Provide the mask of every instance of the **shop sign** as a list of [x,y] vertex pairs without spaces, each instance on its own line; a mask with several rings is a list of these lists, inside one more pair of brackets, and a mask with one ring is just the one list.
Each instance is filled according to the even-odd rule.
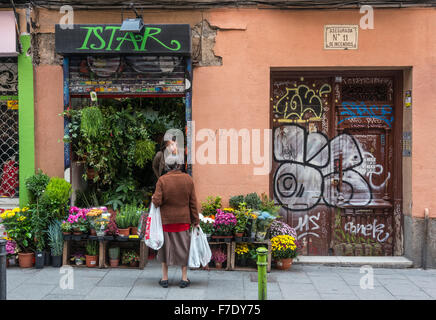
[[7,104],[8,109],[13,110],[18,110],[18,100],[9,100],[8,99]]
[[163,54],[167,55],[174,54],[189,55],[191,51],[191,44],[190,25],[186,24],[162,24],[144,25],[143,30],[139,33],[120,31],[121,25],[92,25],[86,24],[80,25],[75,25],[73,29],[62,29],[58,23],[55,27],[55,44],[57,52],[63,54],[83,54],[104,53],[111,54],[115,53],[142,54]]
[[358,49],[358,25],[324,25],[324,49],[334,49],[341,50],[354,49]]

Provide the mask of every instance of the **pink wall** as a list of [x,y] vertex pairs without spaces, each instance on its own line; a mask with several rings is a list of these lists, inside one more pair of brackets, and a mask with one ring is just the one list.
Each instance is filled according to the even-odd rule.
[[44,65],[35,68],[35,163],[35,168],[41,168],[48,176],[64,177],[64,145],[62,141],[63,135],[63,117],[58,115],[63,112],[63,74],[61,66],[52,66]]
[[[323,50],[323,28],[325,24],[359,24],[361,16],[358,10],[308,11],[291,11],[246,9],[236,10],[227,9],[208,12],[211,25],[228,29],[218,31],[214,53],[223,58],[223,66],[194,68],[193,96],[193,116],[197,131],[202,128],[210,128],[214,130],[221,128],[269,128],[270,67],[302,67],[396,67],[400,69],[407,66],[413,66],[413,137],[412,164],[413,216],[422,216],[425,208],[430,208],[430,214],[436,218],[436,192],[433,186],[436,176],[436,145],[431,141],[436,141],[436,131],[433,126],[436,121],[435,101],[436,97],[435,77],[436,73],[436,44],[433,33],[436,28],[436,10],[430,9],[375,10],[374,30],[359,30],[359,50]],[[229,196],[249,192],[269,192],[269,176],[252,176],[253,165],[196,165],[194,167],[194,175],[199,201],[203,201],[208,195],[222,195],[225,203]],[[434,145],[430,149],[429,142]]]
[[13,11],[0,11],[0,56],[17,56],[16,44],[15,21],[15,19]]

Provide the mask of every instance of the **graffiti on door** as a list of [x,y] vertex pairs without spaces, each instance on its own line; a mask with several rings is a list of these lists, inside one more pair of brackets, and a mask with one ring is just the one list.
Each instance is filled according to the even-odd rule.
[[379,106],[373,105],[368,107],[364,102],[360,102],[360,104],[353,102],[342,102],[342,109],[340,115],[345,117],[341,119],[338,123],[338,125],[345,121],[354,119],[365,118],[369,121],[376,119],[385,122],[390,128],[394,119],[392,107],[388,105]]
[[[373,175],[381,175],[384,169],[382,165],[375,163],[376,159],[370,152],[363,150],[361,144],[351,134],[341,134],[329,140],[327,136],[321,133],[315,132],[308,133],[305,128],[295,125],[287,125],[276,128],[274,134],[274,159],[280,163],[274,175],[274,191],[275,197],[281,205],[293,211],[304,211],[309,210],[320,204],[325,204],[332,207],[348,204],[363,206],[371,204],[373,191],[383,189],[390,176],[390,172],[383,183],[377,186],[373,184]],[[337,187],[340,173],[337,168],[337,160],[341,158],[342,188]]]
[[[273,107],[274,112],[279,115],[284,119],[293,119],[299,122],[304,122],[310,120],[320,120],[323,113],[323,106],[322,95],[332,92],[329,84],[324,84],[317,90],[311,89],[305,85],[300,85],[294,88],[286,88],[286,92]],[[308,119],[305,118],[306,114],[313,116]]]

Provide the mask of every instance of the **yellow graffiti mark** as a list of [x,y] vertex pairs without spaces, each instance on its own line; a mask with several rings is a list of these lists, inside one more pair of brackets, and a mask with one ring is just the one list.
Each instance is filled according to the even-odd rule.
[[[322,94],[326,94],[331,92],[331,87],[327,84],[323,84],[320,89],[315,92],[314,90],[305,85],[301,85],[295,88],[286,88],[286,92],[273,107],[273,110],[277,113],[282,114],[285,119],[295,116],[299,122],[305,122],[309,119],[303,119],[304,114],[309,111],[310,111],[316,116],[310,119],[317,120],[321,119],[322,113],[323,113]],[[284,106],[284,110],[280,111],[277,107],[283,102]],[[306,89],[303,97],[300,96],[299,91],[302,89]],[[309,102],[305,105],[303,102],[303,99]],[[290,101],[285,101],[289,99],[289,95],[292,94]]]

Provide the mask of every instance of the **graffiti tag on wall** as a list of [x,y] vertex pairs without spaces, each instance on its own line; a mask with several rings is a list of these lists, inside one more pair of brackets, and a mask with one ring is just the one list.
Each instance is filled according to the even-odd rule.
[[[323,105],[321,96],[331,92],[331,87],[327,84],[323,84],[319,90],[314,90],[305,85],[300,85],[295,88],[286,88],[286,93],[278,100],[277,104],[272,107],[275,113],[280,115],[285,119],[292,119],[297,121],[320,120],[323,113]],[[312,114],[311,119],[305,119],[306,114]]]
[[[375,186],[372,182],[372,175],[382,175],[384,168],[380,165],[374,165],[374,157],[370,152],[364,151],[360,144],[351,134],[341,134],[329,140],[327,136],[321,133],[315,132],[308,133],[304,128],[297,125],[287,125],[276,128],[274,134],[274,156],[276,161],[281,163],[274,174],[274,194],[279,203],[290,210],[299,211],[309,210],[320,204],[325,204],[332,207],[349,204],[364,206],[372,202],[372,193],[373,189],[379,190],[384,187],[390,177],[390,173],[381,185]],[[342,189],[332,182],[339,181],[339,172],[335,163],[342,155]],[[367,166],[372,169],[367,172]]]
[[353,119],[363,118],[372,119],[377,119],[386,123],[390,128],[393,121],[394,121],[393,110],[389,105],[377,106],[376,105],[370,106],[366,106],[364,102],[360,102],[360,104],[353,102],[342,102],[342,107],[343,109],[340,113],[341,116],[347,116],[338,122],[338,125],[345,121]]

